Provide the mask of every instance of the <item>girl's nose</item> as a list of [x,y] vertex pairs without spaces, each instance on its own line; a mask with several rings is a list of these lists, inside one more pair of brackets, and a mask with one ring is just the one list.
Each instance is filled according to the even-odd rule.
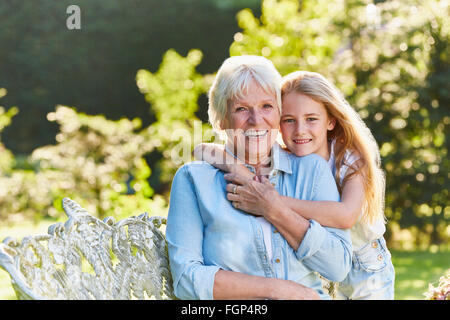
[[296,131],[298,133],[303,133],[303,132],[305,128],[304,124],[300,121],[297,122]]

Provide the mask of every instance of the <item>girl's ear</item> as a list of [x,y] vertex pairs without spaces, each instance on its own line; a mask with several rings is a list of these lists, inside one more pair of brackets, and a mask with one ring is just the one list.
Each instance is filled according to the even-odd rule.
[[333,117],[328,120],[327,130],[329,131],[333,130],[336,124],[336,118]]

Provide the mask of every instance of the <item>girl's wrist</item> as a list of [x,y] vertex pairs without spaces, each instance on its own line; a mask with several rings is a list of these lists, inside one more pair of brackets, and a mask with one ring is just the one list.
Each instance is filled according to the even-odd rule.
[[234,173],[235,173],[244,178],[248,180],[252,180],[255,175],[243,165],[241,164],[235,164],[237,165],[232,165]]

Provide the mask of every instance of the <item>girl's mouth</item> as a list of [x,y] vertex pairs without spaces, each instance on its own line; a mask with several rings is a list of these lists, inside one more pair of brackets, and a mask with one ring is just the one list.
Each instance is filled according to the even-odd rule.
[[313,140],[311,139],[295,139],[293,140],[295,144],[305,144]]

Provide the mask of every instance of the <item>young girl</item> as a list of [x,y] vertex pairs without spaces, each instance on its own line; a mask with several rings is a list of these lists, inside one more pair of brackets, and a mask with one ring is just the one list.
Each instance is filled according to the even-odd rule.
[[[341,202],[309,201],[280,196],[266,177],[256,177],[242,164],[238,163],[221,146],[213,144],[200,144],[194,151],[194,155],[197,159],[206,161],[220,169],[231,173],[224,177],[233,183],[227,185],[228,198],[235,206],[244,211],[263,216],[266,207],[275,202],[272,197],[282,197],[284,202],[295,212],[307,219],[313,219],[324,226],[351,230],[353,249],[353,259],[352,268],[345,280],[339,284],[335,293],[335,299],[393,299],[395,274],[390,255],[383,237],[385,231],[384,200],[385,179],[380,164],[379,148],[370,131],[355,111],[346,101],[333,85],[318,73],[298,71],[284,77],[282,83],[282,111],[280,128],[284,144],[288,150],[298,156],[303,156],[313,153],[320,155],[329,163],[341,195]],[[266,192],[252,192],[245,183],[249,178],[258,181],[266,188]]]

